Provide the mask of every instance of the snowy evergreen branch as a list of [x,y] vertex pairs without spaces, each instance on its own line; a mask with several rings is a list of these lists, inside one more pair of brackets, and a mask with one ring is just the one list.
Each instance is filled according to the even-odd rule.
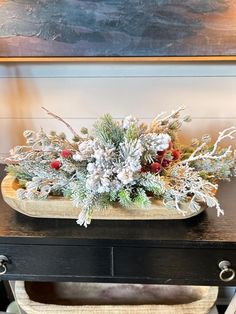
[[124,137],[124,131],[118,123],[112,119],[111,115],[107,114],[98,120],[94,125],[94,130],[96,138],[99,140],[102,145],[107,146],[113,146],[118,147],[121,142],[123,141]]

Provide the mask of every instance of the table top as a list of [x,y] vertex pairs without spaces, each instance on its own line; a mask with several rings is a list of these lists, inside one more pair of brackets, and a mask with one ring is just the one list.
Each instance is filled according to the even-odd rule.
[[[0,243],[17,244],[54,244],[87,245],[110,246],[110,245],[135,246],[146,245],[156,247],[177,247],[182,248],[186,247],[193,248],[200,247],[209,248],[213,247],[229,249],[236,248],[236,211],[235,207],[236,199],[236,179],[234,178],[229,182],[221,182],[217,196],[221,205],[225,212],[224,216],[217,217],[215,208],[207,208],[203,213],[191,218],[179,220],[129,221],[120,221],[92,220],[92,223],[86,228],[78,226],[75,220],[63,219],[46,219],[32,218],[19,213],[10,208],[0,197]],[[4,167],[0,166],[0,180],[4,177]]]

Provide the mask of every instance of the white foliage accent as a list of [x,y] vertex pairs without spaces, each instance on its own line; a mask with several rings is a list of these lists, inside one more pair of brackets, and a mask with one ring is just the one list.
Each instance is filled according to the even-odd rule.
[[133,172],[131,170],[127,169],[123,169],[118,173],[117,178],[125,185],[126,185],[130,183],[134,180],[133,176]]
[[154,133],[148,133],[141,136],[140,139],[142,143],[142,147],[145,160],[149,162],[152,162],[157,153],[157,151],[163,151],[169,147],[169,144],[171,140],[170,136],[167,134],[162,133],[158,134]]
[[76,161],[82,161],[90,159],[91,157],[94,153],[95,145],[94,141],[90,140],[82,142],[78,146],[78,151],[73,155],[73,159]]
[[162,151],[168,148],[169,144],[169,143],[171,140],[170,136],[167,134],[162,133],[158,134],[153,133],[149,133],[142,136],[141,137],[141,141],[142,139],[144,149],[146,149],[155,153],[158,151]]
[[166,191],[166,197],[167,201],[174,200],[174,206],[177,210],[179,212],[185,215],[185,213],[180,207],[181,202],[188,202],[190,210],[196,211],[200,210],[200,206],[197,206],[196,202],[201,203],[201,202],[205,203],[210,207],[216,207],[218,216],[225,213],[220,206],[218,200],[214,197],[215,192],[218,188],[218,185],[205,180],[199,176],[199,174],[192,168],[187,165],[182,165],[178,164],[171,170],[170,177],[169,186]]
[[123,127],[124,129],[128,129],[130,126],[131,125],[133,124],[136,125],[138,124],[138,119],[137,119],[134,117],[130,115],[126,117],[125,117],[123,121]]

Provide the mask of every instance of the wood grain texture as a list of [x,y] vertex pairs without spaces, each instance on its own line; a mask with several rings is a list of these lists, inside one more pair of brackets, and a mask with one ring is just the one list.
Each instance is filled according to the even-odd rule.
[[[15,287],[16,297],[21,308],[28,314],[35,314],[35,312],[47,314],[52,314],[56,313],[61,314],[68,312],[72,314],[100,314],[98,313],[109,314],[113,313],[122,314],[154,314],[158,313],[167,314],[187,314],[192,313],[197,314],[208,313],[215,302],[218,292],[218,287],[176,287],[178,286],[168,287],[155,285],[155,286],[130,285],[85,283],[80,284],[70,283],[53,284],[47,283],[32,283],[16,282]],[[88,297],[94,293],[95,304],[91,303]],[[148,302],[147,296],[153,300],[153,303]],[[103,299],[108,299],[107,303],[102,303]],[[118,304],[114,303],[118,299]],[[70,295],[67,294],[71,291]]]
[[[219,272],[218,263],[224,259],[229,260],[232,264],[232,266],[235,270],[236,264],[236,252],[232,250],[225,250],[217,249],[213,250],[205,249],[198,250],[197,248],[192,249],[180,248],[159,248],[137,247],[124,247],[126,246],[114,248],[113,254],[114,258],[114,276],[121,278],[139,278],[141,279],[154,278],[160,282],[163,282],[167,284],[174,284],[177,282],[184,284],[198,284],[201,282],[202,284],[221,285],[225,284],[219,279]],[[234,279],[229,285],[236,286],[236,279]],[[130,268],[126,266],[130,264]]]
[[[16,198],[16,192],[19,187],[14,177],[7,175],[3,180],[1,184],[1,190],[4,201],[15,210],[28,216],[42,218],[64,218],[77,219],[81,209],[73,206],[71,201],[62,197],[57,197],[49,196],[49,198],[45,200],[21,200]],[[118,220],[154,220],[184,219],[192,217],[202,212],[206,206],[202,206],[199,212],[191,212],[188,207],[188,204],[183,205],[182,209],[187,212],[184,216],[175,210],[168,209],[163,205],[162,201],[153,199],[150,207],[146,209],[131,208],[130,210],[120,207],[118,203],[103,210],[94,210],[93,215],[93,219]]]
[[36,279],[40,277],[45,279],[49,276],[56,277],[63,277],[69,281],[71,277],[107,277],[111,276],[111,268],[112,262],[111,249],[107,247],[83,246],[58,246],[56,245],[52,247],[43,245],[16,245],[0,245],[0,250],[8,257],[10,261],[7,265],[7,272],[4,278],[15,279],[19,279],[19,275],[24,276],[26,280]]
[[[100,283],[88,283],[64,282],[60,283],[46,282],[25,282],[25,289],[31,300],[48,304],[69,305],[131,305],[156,304],[169,305],[195,302],[203,298],[205,293],[210,288],[206,287],[171,286],[159,285],[140,285]],[[94,314],[91,310],[90,314]]]

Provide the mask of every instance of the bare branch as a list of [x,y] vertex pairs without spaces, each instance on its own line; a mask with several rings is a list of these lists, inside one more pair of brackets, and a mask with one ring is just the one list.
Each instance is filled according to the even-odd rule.
[[47,114],[58,120],[67,126],[67,127],[72,133],[75,137],[80,138],[81,138],[71,126],[71,125],[64,120],[62,118],[51,112],[47,109],[45,107],[41,107],[42,109],[46,111]]

